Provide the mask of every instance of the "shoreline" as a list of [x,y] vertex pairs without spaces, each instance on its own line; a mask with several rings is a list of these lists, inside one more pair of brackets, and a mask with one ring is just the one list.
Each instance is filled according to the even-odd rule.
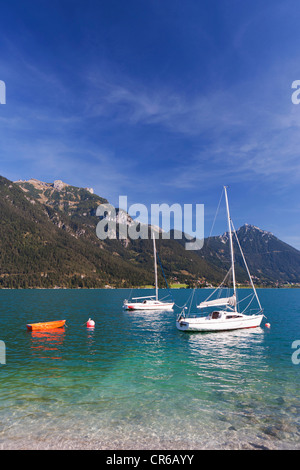
[[[60,287],[54,286],[56,287],[30,287],[24,288],[20,287],[14,288],[4,287],[0,287],[0,291],[3,290],[17,290],[21,291],[28,290],[128,290],[132,289],[139,290],[150,290],[155,288],[153,287],[115,287],[111,286],[107,287]],[[291,286],[287,286],[264,286],[254,287],[257,289],[300,289],[300,285]],[[171,287],[168,289],[181,290],[192,290],[195,288],[189,287]],[[213,286],[209,287],[196,288],[196,290],[202,290],[215,289],[219,286]],[[251,286],[238,286],[237,289],[251,289]],[[163,288],[159,288],[159,290],[169,290],[165,287]]]
[[283,442],[276,439],[263,439],[252,436],[233,443],[230,439],[225,442],[218,442],[211,440],[197,443],[192,445],[186,440],[178,440],[171,441],[167,439],[150,439],[146,435],[137,442],[133,440],[131,441],[114,439],[108,442],[104,440],[92,438],[85,436],[81,438],[71,439],[56,437],[52,441],[46,437],[42,438],[29,439],[16,437],[9,439],[0,440],[0,450],[90,450],[113,451],[127,451],[131,450],[138,451],[158,451],[156,450],[168,451],[187,450],[191,451],[214,450],[300,450],[300,444],[292,445],[292,443]]

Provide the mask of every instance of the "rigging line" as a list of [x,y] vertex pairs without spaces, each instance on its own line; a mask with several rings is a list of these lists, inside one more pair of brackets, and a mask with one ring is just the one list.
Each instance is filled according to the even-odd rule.
[[167,298],[168,298],[170,294],[167,294],[167,295],[161,298],[160,297],[160,301],[162,301]]
[[221,195],[217,208],[213,222],[209,236],[208,242],[207,244],[208,246],[209,242],[214,226],[218,212],[220,207],[221,202],[223,195],[224,189],[223,187]]
[[193,295],[192,296],[189,310],[188,314],[190,314],[191,309],[194,296],[195,292],[196,289],[193,290]]
[[218,298],[220,298],[222,294],[222,291],[225,290],[225,295],[229,297],[230,295],[230,287],[224,285],[227,280],[228,277],[229,279],[232,269],[232,267],[230,267],[230,268],[222,282],[219,286],[218,288],[220,289],[218,294]]
[[175,302],[171,291],[168,285],[168,283],[165,275],[164,272],[161,261],[160,262],[160,258],[158,254],[159,253],[156,253],[157,257],[158,260],[163,274],[163,276],[165,280],[167,287],[168,290],[173,302]]
[[161,301],[168,297],[168,295],[165,296],[160,298],[160,302]]
[[[231,266],[229,270],[226,274],[223,280],[215,289],[205,300],[205,302],[209,300],[217,290],[221,288],[221,287],[224,283],[229,275],[232,269],[232,268]],[[220,297],[220,294],[219,295]]]
[[241,313],[243,314],[248,308],[252,302],[255,296],[255,295],[253,292],[252,298],[248,304],[245,308]]
[[179,309],[183,309],[188,303],[193,295],[194,295],[195,289],[195,287],[192,292],[188,298],[188,300],[181,306],[180,306],[175,303],[175,306],[179,308]]
[[240,250],[244,263],[249,277],[253,290],[259,306],[261,311],[262,309],[262,307],[259,300],[254,284],[247,264],[238,238],[236,232],[232,219],[231,222],[232,226],[235,236],[236,240]]
[[128,299],[131,299],[131,295],[132,295],[133,288],[131,288],[130,293],[128,297]]
[[244,301],[249,298],[249,297],[255,295],[252,293],[247,296],[238,301],[237,304],[238,304]]

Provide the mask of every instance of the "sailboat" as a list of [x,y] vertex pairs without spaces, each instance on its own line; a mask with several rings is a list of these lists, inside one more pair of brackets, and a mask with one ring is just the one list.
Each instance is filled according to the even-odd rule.
[[168,302],[158,299],[158,288],[157,265],[157,258],[155,238],[153,232],[152,233],[153,242],[154,260],[155,284],[155,295],[151,296],[139,297],[134,297],[130,300],[124,299],[123,308],[127,310],[172,310],[175,302]]
[[[247,264],[232,221],[230,215],[227,191],[227,187],[224,186],[228,224],[230,248],[231,260],[231,267],[221,285],[216,289],[211,294],[206,300],[197,305],[199,309],[211,307],[214,310],[205,316],[189,315],[186,318],[184,309],[178,317],[176,323],[177,328],[182,331],[197,331],[201,332],[234,330],[238,329],[259,327],[263,317],[263,310],[257,293]],[[233,244],[233,234],[234,234],[243,259],[248,276],[252,287],[253,293],[246,297],[251,299],[244,310],[240,312],[239,304],[246,299],[242,299],[239,303],[237,297],[234,257]],[[212,299],[215,292],[219,291],[226,278],[230,273],[232,274],[233,294],[229,296]],[[258,304],[257,311],[253,314],[244,313],[249,309],[250,305],[255,298]],[[216,307],[222,307],[222,309],[215,310]]]

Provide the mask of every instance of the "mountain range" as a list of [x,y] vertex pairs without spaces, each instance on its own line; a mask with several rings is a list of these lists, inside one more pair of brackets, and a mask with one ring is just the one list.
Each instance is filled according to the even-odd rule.
[[[95,194],[92,188],[77,188],[58,180],[53,183],[47,183],[34,179],[12,182],[0,176],[0,207],[1,211],[0,230],[0,288],[47,288],[62,287],[71,288],[126,287],[154,285],[152,240],[112,239],[100,240],[96,234],[96,228],[99,218],[95,215],[99,204],[106,203],[108,200]],[[189,251],[185,250],[185,238],[177,240],[171,231],[171,239],[157,239],[157,249],[169,284],[203,287],[209,285],[216,285],[222,281],[230,266],[229,241],[228,234],[206,238],[202,250]],[[282,241],[269,232],[252,225],[245,224],[236,231],[255,283],[262,286],[293,285],[300,283],[300,252]],[[247,284],[247,276],[235,242],[237,282],[241,284]],[[129,226],[133,222],[129,214],[118,212]],[[161,287],[165,286],[163,276],[160,272],[159,283]]]

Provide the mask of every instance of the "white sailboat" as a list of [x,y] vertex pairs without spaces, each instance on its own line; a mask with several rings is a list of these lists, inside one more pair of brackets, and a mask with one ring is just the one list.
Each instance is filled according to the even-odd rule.
[[168,302],[158,299],[158,289],[157,266],[157,259],[155,238],[153,232],[152,233],[153,242],[154,258],[155,284],[155,296],[135,297],[130,300],[124,299],[123,308],[127,310],[172,310],[175,302]]
[[[190,315],[185,318],[184,310],[178,317],[176,323],[177,328],[182,331],[197,331],[201,332],[212,331],[222,331],[246,328],[252,328],[260,326],[263,316],[263,311],[251,276],[230,215],[227,192],[227,187],[224,186],[228,224],[231,259],[231,267],[228,273],[232,272],[233,291],[233,295],[227,297],[212,299],[214,293],[219,290],[223,283],[204,301],[199,304],[196,308],[220,307],[224,308],[219,310],[214,310],[205,316]],[[232,237],[234,233],[239,248],[248,274],[253,291],[252,295],[246,297],[251,299],[245,309],[241,313],[239,310],[239,303],[237,299],[234,259],[233,242]],[[249,315],[245,313],[254,299],[256,299],[258,306],[257,312]]]

